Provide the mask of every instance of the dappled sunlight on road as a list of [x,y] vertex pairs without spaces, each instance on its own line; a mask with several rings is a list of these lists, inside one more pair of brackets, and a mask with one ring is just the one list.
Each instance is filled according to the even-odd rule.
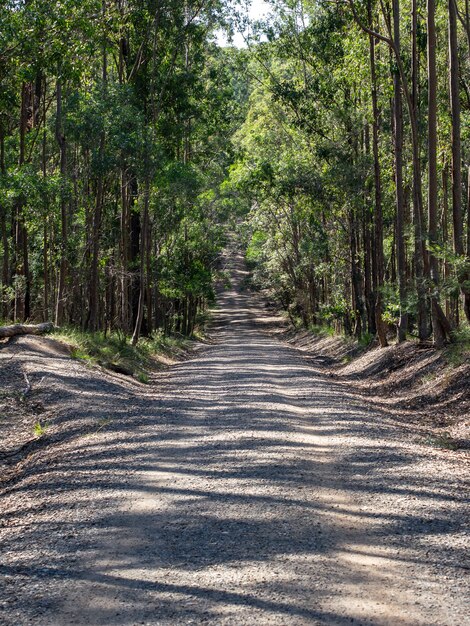
[[[67,394],[77,385],[97,423],[105,415],[113,416],[107,423],[78,442],[75,453],[55,462],[54,468],[37,466],[44,475],[43,489],[64,489],[74,518],[55,527],[46,518],[43,530],[57,539],[43,549],[41,567],[34,555],[16,554],[16,565],[29,579],[46,578],[58,589],[48,603],[22,607],[24,622],[33,610],[41,613],[40,624],[233,624],[430,625],[457,625],[438,587],[447,584],[457,604],[466,597],[461,566],[464,560],[465,532],[454,513],[465,507],[465,494],[457,495],[451,458],[445,473],[432,473],[432,453],[403,441],[386,414],[363,406],[362,400],[309,365],[297,351],[259,332],[263,313],[257,302],[237,289],[245,273],[236,271],[231,288],[221,294],[212,332],[217,341],[190,360],[173,367],[161,390],[134,390],[109,382],[97,388],[91,374],[83,369],[78,382],[69,381],[66,372],[57,373]],[[65,472],[74,473],[75,483],[63,485]],[[20,533],[35,533],[38,529],[17,527]],[[28,508],[28,485],[22,485],[26,504]],[[1,572],[8,574],[10,565],[4,561]]]

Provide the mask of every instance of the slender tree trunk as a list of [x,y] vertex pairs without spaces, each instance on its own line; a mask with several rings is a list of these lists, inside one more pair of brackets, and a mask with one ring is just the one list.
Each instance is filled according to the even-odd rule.
[[[377,97],[377,85],[375,55],[375,40],[373,36],[369,35],[370,62],[371,74],[372,98],[373,122],[373,133],[372,140],[374,164],[374,178],[375,200],[374,210],[375,254],[375,259],[376,290],[375,299],[375,316],[377,332],[380,344],[383,348],[388,345],[386,334],[386,327],[382,319],[383,307],[384,267],[383,234],[383,219],[381,174],[379,150],[379,113]],[[372,18],[369,2],[369,19],[372,28]]]
[[431,302],[431,314],[435,345],[439,348],[443,346],[446,336],[450,334],[450,326],[440,306],[439,299],[439,275],[438,260],[432,248],[438,244],[437,226],[438,222],[437,207],[438,190],[437,167],[437,85],[436,52],[435,0],[427,0],[427,48],[428,70],[428,224],[430,251],[429,256],[429,264],[431,288],[430,298]]
[[[445,162],[442,169],[442,186],[443,192],[442,196],[443,200],[442,205],[442,216],[441,223],[443,242],[444,246],[447,246],[449,234],[448,229],[448,166]],[[444,259],[443,276],[444,282],[447,283],[450,277],[450,266],[447,257]],[[452,313],[451,306],[451,301],[447,295],[445,302],[445,314],[449,320]]]
[[153,312],[152,275],[152,225],[150,222],[150,218],[148,217],[146,244],[147,248],[146,253],[146,297],[145,295],[146,303],[146,331],[149,336],[153,332]]
[[130,331],[130,306],[129,295],[130,289],[128,273],[129,271],[129,231],[130,225],[129,214],[129,206],[128,185],[126,171],[123,165],[121,172],[121,208],[120,231],[120,245],[121,275],[120,287],[121,293],[120,303],[121,311],[121,327],[126,334]]
[[[452,127],[452,204],[454,248],[456,255],[464,257],[463,223],[462,210],[461,137],[461,120],[459,86],[460,73],[459,66],[457,16],[455,0],[448,0],[449,26],[449,86]],[[458,276],[465,308],[465,301],[470,298],[470,288],[465,283],[470,280],[468,272],[460,271]],[[466,316],[469,322],[470,317]]]
[[[16,286],[15,291],[15,296],[14,315],[15,319],[27,320],[30,315],[30,284],[28,235],[24,219],[24,199],[22,195],[15,201],[15,246],[16,268],[16,275],[22,278],[22,284]],[[31,83],[23,83],[21,93],[20,123],[19,127],[20,135],[20,142],[19,159],[18,164],[20,168],[26,163],[26,134],[28,130],[28,118],[30,109],[31,93]]]
[[416,130],[412,133],[413,147],[413,211],[414,233],[414,257],[417,303],[417,315],[418,337],[422,341],[428,338],[430,332],[428,321],[428,308],[426,302],[425,272],[427,263],[427,253],[425,248],[423,232],[423,206],[421,186],[421,171],[419,155],[420,150],[419,143],[419,138],[417,133],[418,123],[419,72],[419,51],[417,38],[418,32],[418,13],[417,0],[412,0],[412,49],[411,72],[412,83],[411,96],[411,105],[409,111],[412,127]]
[[[104,127],[100,135],[99,154],[99,163],[100,171],[98,172],[96,196],[95,209],[93,219],[92,244],[92,253],[89,292],[89,311],[88,328],[92,331],[97,331],[100,325],[99,296],[99,261],[100,241],[104,195],[104,176],[103,167],[106,137]],[[105,44],[103,44],[102,63],[102,96],[105,100],[107,91],[107,57]],[[103,22],[105,15],[105,5],[103,1],[102,8]]]
[[140,271],[139,294],[137,314],[132,340],[132,345],[136,345],[140,336],[144,311],[144,305],[146,289],[145,275],[146,273],[146,258],[149,218],[149,209],[150,181],[147,174],[144,190],[144,203],[142,215],[141,240],[140,249]]
[[461,146],[459,80],[459,66],[456,7],[453,0],[448,0],[449,18],[449,84],[451,119],[452,121],[452,204],[454,239],[454,248],[457,255],[464,255],[462,208],[462,186],[461,163]]
[[67,197],[66,191],[67,155],[66,139],[63,131],[62,108],[62,87],[61,78],[58,77],[56,85],[56,102],[57,106],[56,115],[56,123],[55,132],[60,154],[61,191],[60,196],[61,218],[61,233],[60,260],[57,295],[55,321],[56,326],[60,326],[64,322],[65,314],[65,292],[67,273],[67,252],[68,242]]
[[[0,201],[1,236],[1,237],[2,239],[3,256],[2,263],[2,291],[0,295],[2,299],[2,316],[6,319],[8,318],[10,313],[6,289],[10,286],[10,269],[9,248],[9,244],[7,226],[7,207],[1,198]],[[6,175],[4,127],[2,120],[0,118],[0,174],[2,177]]]
[[[43,295],[43,318],[45,322],[49,319],[49,269],[48,256],[49,252],[48,229],[48,217],[49,199],[46,191],[44,195],[44,214],[43,237],[43,278],[44,282]],[[42,159],[42,171],[43,179],[47,180],[47,137],[46,114],[46,103],[47,85],[46,78],[44,75],[43,79],[44,83],[43,88],[43,125],[42,148],[41,161]]]
[[[100,174],[98,179],[96,197],[95,208],[93,216],[92,237],[92,248],[89,289],[89,312],[87,328],[92,331],[97,331],[99,327],[99,248],[103,205],[104,185],[103,176]],[[104,150],[104,138],[101,138],[101,144]]]
[[[406,339],[408,316],[406,310],[406,267],[404,225],[404,212],[405,208],[403,182],[403,118],[401,84],[399,72],[395,71],[393,78],[394,88],[394,101],[393,105],[394,119],[395,178],[396,196],[396,250],[398,282],[400,306],[400,315],[397,333],[398,343]],[[393,26],[394,38],[397,54],[401,54],[400,31],[400,0],[393,0]]]
[[355,329],[354,333],[356,337],[360,338],[365,330],[364,320],[365,316],[364,304],[362,296],[362,283],[360,271],[358,263],[357,253],[356,220],[352,209],[349,216],[350,222],[350,243],[351,257],[350,261],[351,265],[351,282],[352,288],[351,297],[352,308],[355,315]]
[[[470,259],[470,166],[468,167],[467,190],[467,247],[466,254],[467,260]],[[470,290],[464,295],[464,311],[467,319],[470,319]]]
[[[372,229],[371,220],[371,216],[369,211],[369,207],[365,204],[363,209],[362,224],[362,235],[364,258],[363,270],[364,276],[364,299],[366,304],[367,314],[367,333],[374,334],[376,333],[374,312],[375,306],[372,284],[371,253],[371,234]],[[316,311],[316,303],[315,305],[315,313]]]

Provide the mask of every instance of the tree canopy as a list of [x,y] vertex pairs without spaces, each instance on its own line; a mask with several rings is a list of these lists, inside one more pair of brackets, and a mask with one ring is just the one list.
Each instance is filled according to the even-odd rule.
[[272,17],[251,26],[246,49],[216,45],[217,31],[237,28],[236,3],[219,0],[66,0],[56,4],[41,0],[10,0],[0,6],[0,213],[2,270],[1,305],[4,320],[51,320],[91,330],[121,331],[135,340],[158,329],[191,335],[200,314],[213,299],[218,257],[233,221],[244,222],[247,254],[258,282],[269,289],[292,318],[308,327],[322,325],[385,345],[394,331],[399,342],[411,334],[442,346],[470,316],[470,17],[468,1],[374,0],[272,0]]

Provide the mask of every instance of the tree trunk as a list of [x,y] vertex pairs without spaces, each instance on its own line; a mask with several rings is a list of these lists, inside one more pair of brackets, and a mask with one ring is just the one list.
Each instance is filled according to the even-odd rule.
[[[21,194],[15,202],[15,241],[16,275],[23,278],[23,283],[15,286],[14,318],[25,320],[30,317],[30,284],[28,236],[23,213],[24,203],[24,199]],[[18,164],[20,168],[25,164],[26,158],[26,136],[29,126],[28,122],[30,109],[31,91],[31,83],[23,83],[21,94],[20,122],[19,126],[20,136],[20,142],[19,159]]]
[[435,345],[439,348],[443,346],[450,327],[440,307],[439,300],[439,281],[438,260],[432,248],[438,244],[437,228],[438,222],[437,206],[438,190],[437,167],[437,86],[436,53],[435,4],[435,0],[427,0],[427,48],[428,70],[428,225],[430,252],[429,256],[431,314]]
[[[466,252],[467,262],[470,258],[470,166],[468,167],[467,192],[467,248]],[[464,311],[467,319],[470,319],[470,289],[468,289],[464,296]]]
[[[10,269],[9,248],[9,244],[7,228],[7,206],[4,204],[3,199],[0,199],[0,217],[2,246],[3,250],[2,269],[2,291],[0,295],[2,299],[2,307],[1,311],[4,318],[8,318],[10,313],[6,289],[10,286]],[[2,121],[0,119],[0,173],[3,177],[6,175],[5,152],[4,129]]]
[[[442,170],[442,188],[443,192],[442,197],[442,213],[441,222],[442,238],[444,246],[447,246],[448,240],[448,168],[447,163],[444,163]],[[450,275],[450,269],[448,260],[446,255],[443,268],[443,274],[444,283],[447,283]],[[451,306],[449,298],[446,295],[445,306],[445,311],[446,317],[450,318],[451,310]]]
[[136,345],[140,336],[141,329],[144,312],[144,305],[146,289],[145,275],[146,273],[146,258],[148,230],[149,216],[149,207],[150,181],[147,175],[144,190],[144,203],[142,215],[141,240],[140,247],[140,271],[139,294],[137,316],[132,339],[132,345]]
[[[48,227],[49,198],[46,190],[43,197],[44,207],[43,242],[43,279],[44,283],[43,292],[43,317],[44,323],[49,317],[49,273],[48,252],[49,254]],[[47,143],[46,106],[47,83],[45,75],[43,78],[43,87],[42,91],[43,105],[42,109],[43,119],[42,152],[41,154],[42,176],[45,181],[47,178]]]
[[127,334],[130,329],[130,315],[129,292],[130,291],[128,274],[129,268],[129,212],[128,185],[126,171],[124,167],[121,168],[121,205],[120,228],[120,267],[121,271],[120,282],[120,325],[122,330]]
[[[395,71],[393,78],[394,88],[394,101],[393,105],[394,121],[395,178],[396,194],[396,248],[397,270],[400,306],[400,315],[397,333],[398,343],[406,339],[408,316],[406,310],[406,267],[404,225],[404,208],[403,169],[403,119],[401,85],[399,72]],[[394,38],[397,54],[400,54],[400,0],[393,0],[393,26]]]
[[56,115],[56,124],[55,128],[56,140],[59,148],[60,156],[61,190],[60,195],[61,219],[61,233],[60,260],[58,284],[55,320],[57,327],[63,323],[65,315],[65,292],[67,272],[67,256],[68,236],[67,213],[67,198],[65,185],[66,181],[67,161],[66,139],[63,133],[62,106],[62,87],[61,78],[59,77],[56,84],[56,102],[57,106]]
[[430,333],[428,318],[428,309],[426,301],[425,273],[427,262],[427,255],[423,233],[423,205],[421,185],[421,174],[419,140],[417,133],[418,123],[419,72],[419,53],[417,37],[418,33],[418,13],[417,0],[412,0],[412,50],[411,73],[412,77],[411,106],[409,104],[409,113],[413,130],[412,134],[413,148],[413,211],[414,233],[414,258],[417,301],[417,319],[418,337],[422,341],[428,338]]
[[[449,86],[452,129],[452,207],[454,242],[454,250],[457,255],[463,257],[464,253],[463,222],[462,211],[462,184],[461,161],[461,121],[459,87],[459,64],[457,18],[455,0],[448,0],[449,26]],[[465,283],[470,280],[469,272],[459,271],[458,278],[464,302],[464,310],[466,298],[470,298],[470,289]],[[470,322],[470,316],[466,317]]]
[[[376,278],[375,309],[375,322],[377,329],[377,334],[380,344],[383,348],[387,346],[387,333],[385,325],[382,319],[383,309],[383,297],[382,293],[384,281],[383,224],[382,201],[382,186],[380,166],[379,145],[379,110],[377,102],[377,77],[375,65],[375,40],[373,36],[369,34],[369,43],[372,107],[372,113],[373,117],[372,126],[372,150],[374,157],[374,189],[375,193],[374,214],[375,251],[373,275],[374,273]],[[370,0],[368,4],[369,27],[373,29],[372,12],[372,8]]]
[[44,334],[50,332],[55,328],[52,322],[47,322],[36,325],[31,325],[15,324],[10,326],[6,326],[0,327],[0,338],[7,338],[19,335],[33,334],[36,335]]
[[[98,171],[95,209],[93,217],[92,248],[92,253],[89,292],[89,305],[88,328],[92,331],[96,331],[100,328],[99,293],[99,256],[101,227],[104,196],[104,157],[106,137],[104,127],[100,135],[99,154],[99,165],[100,171]],[[103,41],[102,56],[102,95],[104,101],[107,93],[107,62],[106,45]],[[103,23],[105,19],[106,7],[104,0],[102,0],[102,11]]]
[[364,304],[362,296],[362,281],[357,256],[356,220],[355,219],[354,213],[351,209],[350,214],[350,226],[351,274],[352,296],[352,306],[355,316],[355,328],[354,335],[360,339],[365,329],[365,313]]
[[145,297],[146,301],[146,332],[149,336],[153,331],[153,305],[152,282],[152,229],[152,225],[150,222],[150,218],[148,217],[146,244],[147,248],[146,253],[146,293]]
[[[92,252],[89,291],[89,311],[87,327],[90,331],[97,331],[99,328],[99,249],[102,215],[104,184],[103,177],[100,173],[98,180],[97,187],[95,209],[93,216],[92,237]],[[104,139],[102,136],[100,150],[104,147]]]

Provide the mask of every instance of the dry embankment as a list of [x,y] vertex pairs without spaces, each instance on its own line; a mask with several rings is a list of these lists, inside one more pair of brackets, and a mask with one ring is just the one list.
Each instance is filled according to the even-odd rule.
[[422,345],[411,341],[382,348],[375,346],[362,348],[352,341],[348,341],[341,337],[319,336],[306,331],[296,331],[281,326],[276,332],[290,344],[301,350],[313,365],[328,371],[332,378],[348,387],[372,405],[388,411],[391,417],[404,427],[421,434],[423,441],[435,446],[450,449],[470,449],[470,354],[455,344],[439,351],[428,344]]

